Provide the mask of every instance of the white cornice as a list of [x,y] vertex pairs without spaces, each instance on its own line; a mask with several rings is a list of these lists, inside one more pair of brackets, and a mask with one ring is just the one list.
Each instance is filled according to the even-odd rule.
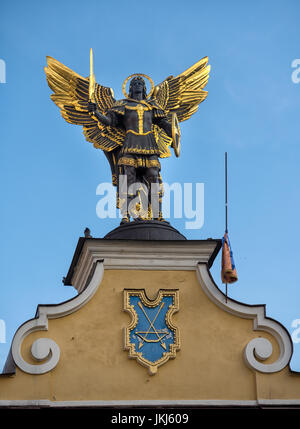
[[186,407],[197,408],[222,408],[226,407],[247,408],[280,408],[284,407],[289,408],[300,408],[300,399],[278,399],[238,400],[217,400],[213,399],[201,400],[125,400],[106,401],[104,400],[76,401],[53,401],[45,399],[46,400],[0,400],[0,407],[12,407],[27,408],[25,407],[46,408],[50,407],[53,408],[98,408],[102,407],[107,408],[117,408],[122,407],[137,408],[141,407],[174,408]]
[[195,270],[199,262],[207,264],[212,256],[218,244],[217,240],[193,241],[177,241],[173,242],[155,241],[133,241],[111,240],[86,240],[81,251],[80,257],[75,267],[72,279],[72,284],[79,292],[83,290],[88,280],[90,272],[95,260],[104,259],[104,269],[148,270]]
[[280,323],[265,316],[265,305],[249,305],[235,301],[227,297],[221,292],[213,281],[206,266],[202,264],[198,264],[197,269],[198,278],[202,288],[211,301],[223,310],[236,316],[253,320],[253,329],[256,331],[265,331],[272,335],[278,343],[280,352],[279,356],[275,362],[268,364],[263,363],[264,360],[271,357],[273,350],[271,342],[265,338],[255,338],[250,341],[245,348],[244,353],[244,358],[247,365],[252,369],[265,373],[273,373],[281,370],[288,365],[292,355],[292,341],[288,332]]
[[37,317],[24,323],[16,332],[12,342],[12,354],[15,364],[24,372],[32,374],[42,374],[51,371],[57,364],[60,358],[60,349],[57,343],[51,339],[47,338],[39,338],[32,344],[31,351],[32,357],[38,362],[45,361],[38,365],[30,364],[23,359],[21,352],[22,343],[27,336],[33,332],[38,331],[43,331],[48,330],[48,319],[52,319],[66,316],[78,310],[90,300],[96,292],[103,278],[103,261],[97,261],[91,280],[87,288],[74,298],[57,305],[38,305]]

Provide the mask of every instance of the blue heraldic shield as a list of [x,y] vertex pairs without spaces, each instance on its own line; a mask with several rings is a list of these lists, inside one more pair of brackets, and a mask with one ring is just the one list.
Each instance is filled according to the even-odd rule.
[[158,367],[170,359],[176,357],[176,351],[180,349],[179,329],[173,323],[172,318],[173,314],[179,310],[179,290],[160,289],[155,300],[148,300],[144,289],[124,289],[124,310],[131,314],[131,322],[129,326],[124,329],[124,346],[125,350],[129,350],[129,357],[137,359],[137,361],[148,368],[151,375],[156,373]]

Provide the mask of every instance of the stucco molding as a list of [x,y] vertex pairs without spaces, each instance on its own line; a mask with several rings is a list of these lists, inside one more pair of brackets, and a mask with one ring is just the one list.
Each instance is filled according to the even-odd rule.
[[300,408],[300,399],[273,399],[243,400],[216,400],[212,399],[202,400],[123,400],[106,401],[104,400],[70,401],[53,401],[44,399],[42,400],[0,400],[0,407],[17,407],[24,408],[28,407],[45,408],[51,407],[52,408],[94,408],[92,407],[99,408],[103,407],[106,408],[133,407],[137,408],[142,407],[156,407],[160,408],[164,407],[168,407],[172,408],[177,407],[205,408],[209,407],[216,408],[232,407],[241,408],[278,408],[276,407],[296,408]]
[[220,291],[214,282],[205,264],[197,264],[197,273],[198,279],[203,290],[210,300],[223,310],[236,316],[253,320],[253,327],[254,331],[263,331],[267,332],[273,336],[277,342],[280,350],[279,355],[275,362],[267,364],[261,362],[272,356],[273,350],[271,342],[266,338],[261,337],[252,339],[246,346],[244,350],[244,359],[249,368],[264,373],[274,373],[279,371],[288,365],[292,355],[293,349],[292,342],[289,334],[285,328],[278,322],[265,316],[265,305],[249,305],[238,302],[227,297]]
[[38,362],[43,362],[39,364],[31,364],[25,361],[21,353],[22,344],[25,338],[30,334],[37,331],[48,331],[48,319],[53,319],[63,317],[75,312],[81,308],[93,297],[102,281],[104,271],[103,260],[98,260],[95,264],[95,268],[88,286],[80,293],[75,297],[62,303],[53,305],[39,305],[37,309],[36,317],[26,322],[18,328],[12,342],[12,354],[15,364],[23,371],[30,374],[43,374],[52,370],[58,364],[60,357],[60,349],[57,343],[53,340],[49,338],[40,338],[34,341],[31,347],[31,353],[33,358]]
[[163,241],[138,241],[106,240],[88,239],[84,243],[72,276],[72,285],[80,292],[85,286],[92,266],[97,259],[104,259],[104,266],[105,270],[115,269],[138,270],[194,270],[199,262],[208,264],[217,248],[219,248],[220,240],[212,240],[178,241],[174,242],[176,243]]

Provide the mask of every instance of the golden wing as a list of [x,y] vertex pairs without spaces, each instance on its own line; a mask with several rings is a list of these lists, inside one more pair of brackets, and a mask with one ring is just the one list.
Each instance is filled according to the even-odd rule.
[[[63,117],[69,123],[83,126],[83,132],[87,141],[92,142],[95,148],[99,148],[106,152],[110,152],[123,145],[125,136],[125,132],[115,127],[104,126],[98,121],[92,118],[88,112],[89,92],[89,78],[84,78],[72,70],[53,58],[48,56],[47,59],[47,66],[45,69],[48,85],[53,91],[51,98],[60,109]],[[113,90],[110,88],[95,84],[95,101],[99,110],[102,114],[106,114],[116,101],[113,96]]]
[[207,96],[207,91],[203,90],[208,81],[210,69],[210,65],[208,65],[208,57],[204,57],[191,67],[176,77],[170,76],[160,84],[156,86],[153,97],[166,112],[169,120],[171,120],[172,112],[176,113],[179,121],[181,122],[190,118],[197,110],[199,105]]

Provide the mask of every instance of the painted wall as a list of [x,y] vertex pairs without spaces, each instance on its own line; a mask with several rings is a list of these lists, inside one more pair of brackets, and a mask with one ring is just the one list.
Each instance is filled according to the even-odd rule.
[[[0,377],[0,400],[20,400],[47,399],[52,401],[109,400],[203,400],[209,399],[222,400],[255,400],[259,398],[272,399],[300,399],[300,375],[292,374],[287,367],[278,373],[270,374],[262,374],[247,368],[243,358],[243,351],[247,343],[252,339],[260,336],[261,332],[254,332],[252,320],[241,318],[225,312],[214,304],[203,291],[194,271],[105,270],[102,283],[93,298],[83,307],[76,312],[62,318],[49,320],[49,331],[32,333],[23,341],[22,354],[27,362],[37,364],[30,355],[30,347],[34,340],[41,337],[50,337],[60,346],[61,356],[58,365],[50,372],[40,375],[27,374],[18,369],[14,377]],[[133,359],[128,359],[128,352],[123,350],[123,330],[130,322],[130,315],[123,311],[123,288],[145,288],[148,298],[153,299],[159,289],[179,289],[179,312],[173,316],[174,323],[180,328],[181,346],[175,359],[170,360],[159,368],[156,375],[150,376],[147,370]],[[272,356],[264,362],[269,363],[277,359],[279,351],[278,345],[272,336],[264,332],[263,337],[270,340],[274,349]]]

